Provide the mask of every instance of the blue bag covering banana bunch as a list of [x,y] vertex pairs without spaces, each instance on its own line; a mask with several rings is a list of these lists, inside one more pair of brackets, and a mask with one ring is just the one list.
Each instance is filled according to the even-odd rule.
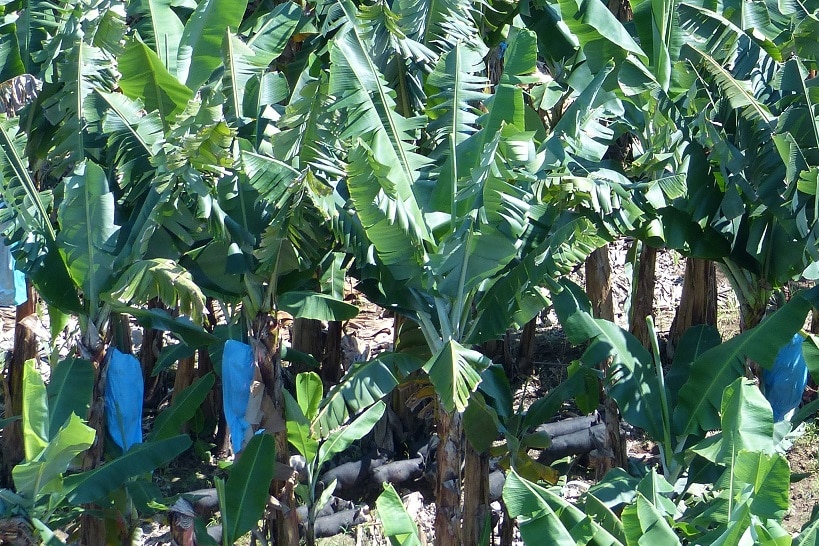
[[250,397],[255,368],[253,358],[253,352],[251,346],[236,340],[228,340],[225,344],[222,359],[222,379],[224,412],[230,432],[231,444],[234,453],[239,453],[243,447],[250,425],[245,417]]
[[134,445],[142,442],[142,415],[144,386],[142,372],[139,361],[132,354],[125,354],[113,347],[109,349],[105,388],[105,406],[108,432],[113,440],[124,452]]
[[802,345],[805,338],[797,332],[788,344],[780,350],[771,369],[764,369],[762,373],[762,379],[765,396],[772,406],[775,423],[788,418],[799,405],[802,399],[808,380],[808,369],[802,351]]

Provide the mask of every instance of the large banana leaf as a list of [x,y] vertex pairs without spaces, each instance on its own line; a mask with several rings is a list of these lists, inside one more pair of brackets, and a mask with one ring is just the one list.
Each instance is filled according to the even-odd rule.
[[441,247],[441,254],[430,259],[430,264],[436,268],[436,276],[440,279],[437,284],[437,290],[442,294],[455,298],[464,293],[469,293],[484,281],[492,277],[509,264],[517,256],[514,241],[489,225],[480,226],[481,231],[469,229],[471,222],[467,222],[466,234],[459,231]]
[[89,410],[94,382],[95,370],[94,365],[88,360],[76,358],[68,358],[59,362],[54,366],[47,386],[48,402],[50,418],[49,430],[52,434],[61,428],[72,414],[85,418]]
[[19,494],[23,495],[32,502],[36,502],[42,494],[55,493],[60,494],[62,483],[61,476],[67,471],[70,464],[79,454],[91,447],[95,437],[95,431],[89,427],[76,415],[72,416],[59,428],[36,460],[16,465],[13,469],[12,474],[16,490]]
[[113,194],[108,190],[108,182],[102,168],[89,160],[79,165],[72,176],[68,177],[65,182],[65,196],[59,208],[57,217],[61,227],[57,240],[72,278],[82,291],[87,311],[93,315],[97,311],[102,291],[112,278],[115,253],[119,228],[114,222],[115,203]]
[[4,121],[0,126],[0,149],[2,153],[0,157],[0,168],[2,168],[3,182],[1,186],[3,200],[7,207],[12,207],[20,217],[27,231],[52,242],[57,238],[50,221],[45,205],[37,188],[22,157],[24,143],[22,138],[22,134],[18,134],[18,126],[16,121]]
[[6,206],[0,213],[7,224],[6,233],[12,240],[22,241],[15,251],[17,267],[26,272],[45,301],[66,311],[80,312],[81,307],[75,288],[65,263],[57,248],[56,237],[48,212],[51,200],[51,191],[39,192],[23,160],[23,149],[26,141],[21,134],[15,135],[17,120],[10,120],[0,124],[0,171],[1,179],[0,194]]
[[[504,123],[514,125],[518,130],[530,129],[526,122],[527,107],[524,100],[523,90],[519,84],[534,83],[537,79],[536,75],[537,41],[535,34],[528,30],[512,27],[507,38],[508,47],[504,55],[504,65],[502,74],[493,94],[486,98],[484,105],[488,111],[478,119],[481,130],[466,141],[458,149],[459,172],[471,168],[485,151],[487,145],[499,134]],[[538,125],[542,128],[542,122],[538,121]]]
[[[106,17],[92,16],[90,11],[75,10],[63,12],[65,16],[58,40],[61,46],[51,51],[56,57],[54,61],[60,82],[45,83],[41,96],[47,97],[35,104],[40,115],[31,116],[32,124],[29,134],[29,154],[36,156],[47,152],[50,162],[50,174],[58,177],[70,172],[83,162],[89,155],[86,148],[93,148],[96,144],[90,137],[86,116],[94,117],[95,113],[88,110],[94,105],[88,99],[95,89],[113,91],[117,84],[113,58],[115,51],[109,52],[87,41],[94,37],[93,29],[100,25]],[[116,42],[122,39],[125,28],[125,20],[116,21],[121,26],[108,28]]]
[[518,518],[521,535],[525,543],[530,544],[541,542],[563,546],[623,546],[620,542],[600,525],[568,501],[546,489],[519,476],[513,468],[507,475],[503,490],[503,499],[510,516]]
[[641,58],[645,58],[645,52],[635,41],[624,27],[614,16],[604,4],[590,0],[560,0],[559,5],[563,21],[570,31],[575,35],[578,42],[588,47],[593,43],[597,54],[587,58],[593,73],[598,73],[609,60],[623,60],[629,53]]
[[384,528],[384,534],[389,539],[391,546],[421,546],[417,526],[405,508],[400,497],[390,483],[383,483],[384,490],[376,501],[379,518]]
[[736,491],[746,484],[752,486],[754,495],[751,502],[751,511],[762,518],[780,520],[784,517],[789,506],[789,492],[791,472],[787,459],[779,453],[767,454],[756,451],[738,451],[731,474],[735,482],[734,487]]
[[470,0],[400,0],[394,4],[394,11],[398,14],[400,27],[406,36],[436,51],[444,52],[449,50],[459,43],[478,43],[479,32],[475,19],[475,6]]
[[129,3],[127,8],[135,14],[135,25],[139,33],[140,38],[155,52],[168,72],[175,77],[177,73],[177,55],[184,27],[177,14],[172,8],[173,0],[141,0]]
[[[248,93],[254,84],[258,89],[260,82],[269,82],[267,75],[267,68],[272,59],[264,53],[259,54],[239,37],[229,32],[225,39],[223,47],[223,56],[225,68],[224,87],[227,100],[226,105],[226,117],[230,123],[236,120],[239,126],[243,125],[249,121],[245,118],[256,118],[265,104],[273,104],[286,97],[286,93],[281,97],[265,96],[264,90],[256,89],[253,104],[245,104],[246,97],[253,97],[253,93]],[[283,20],[280,30],[286,30],[293,31],[298,20]]]
[[333,134],[337,114],[329,111],[329,106],[332,101],[328,95],[328,87],[329,79],[326,72],[321,69],[322,64],[317,56],[311,55],[308,59],[306,68],[292,84],[293,89],[290,101],[281,120],[277,124],[280,132],[273,135],[271,139],[275,157],[285,161],[291,161],[296,157],[302,165],[321,163],[326,167],[332,165],[332,161],[326,161],[329,151],[338,147],[337,136]]
[[691,53],[692,58],[696,59],[703,71],[697,73],[706,75],[701,77],[706,79],[705,84],[707,85],[713,82],[717,85],[732,108],[739,110],[751,120],[760,121],[766,124],[774,122],[774,117],[767,106],[755,97],[752,88],[752,82],[745,80],[737,80],[730,71],[724,67],[708,54],[697,48],[686,46],[686,51]]
[[433,71],[426,80],[426,84],[435,91],[428,98],[430,107],[427,113],[431,120],[427,128],[432,134],[435,140],[444,144],[449,155],[455,152],[449,148],[451,142],[457,146],[477,130],[477,120],[480,113],[476,105],[488,97],[484,92],[487,85],[486,78],[480,74],[484,71],[482,56],[478,51],[464,44],[458,44],[450,51],[441,56]]
[[[366,146],[361,140],[350,152],[347,185],[359,219],[368,238],[375,248],[377,257],[388,267],[391,273],[397,280],[418,279],[427,260],[425,251],[412,209],[396,195],[388,193],[396,188],[396,171],[380,161],[375,151]],[[418,216],[423,226],[421,230],[426,231],[424,220]]]
[[360,439],[369,433],[385,412],[386,406],[383,401],[378,401],[349,424],[331,433],[324,442],[322,442],[318,449],[315,469],[319,469],[335,455],[344,451],[354,442]]
[[16,34],[16,29],[13,22],[10,26],[5,24],[3,31],[0,35],[0,58],[2,61],[2,68],[0,68],[0,81],[5,82],[14,77],[26,72],[26,68],[23,63],[20,47],[19,38]]
[[358,308],[341,300],[325,294],[306,291],[290,291],[280,296],[278,300],[280,309],[288,312],[292,315],[304,318],[328,321],[342,321],[351,319],[358,315]]
[[194,324],[188,317],[173,317],[166,310],[154,308],[150,309],[145,309],[127,306],[116,303],[111,303],[112,310],[133,316],[141,326],[170,332],[174,334],[187,345],[194,348],[207,346],[219,340],[208,332],[200,325]]
[[222,63],[220,52],[226,29],[236,29],[240,25],[247,6],[247,0],[202,0],[186,23],[180,40],[177,59],[177,78],[189,88],[195,90],[208,81],[213,73]]
[[23,444],[25,459],[29,461],[35,460],[49,443],[49,420],[46,388],[42,376],[35,367],[35,361],[31,359],[25,362],[23,372],[22,421]]
[[388,394],[410,373],[420,368],[424,362],[413,356],[397,353],[383,353],[372,359],[364,362],[355,363],[338,384],[332,387],[321,403],[318,414],[314,420],[318,427],[317,432],[323,437],[347,422],[350,416],[357,414]]
[[478,316],[474,322],[469,338],[470,344],[495,338],[512,325],[521,326],[530,320],[545,306],[547,301],[538,286],[567,272],[577,265],[582,263],[593,250],[605,244],[606,240],[597,233],[596,227],[585,218],[575,218],[556,228],[548,239],[537,248],[528,252],[524,258],[496,281],[478,301],[476,305]]
[[143,473],[150,472],[166,464],[189,448],[192,442],[188,435],[179,435],[170,438],[136,445],[123,455],[106,463],[95,469],[70,476],[64,481],[67,498],[73,504],[78,505],[98,501],[121,486],[128,480]]
[[247,44],[255,51],[256,55],[264,59],[269,63],[278,57],[284,51],[291,36],[297,28],[303,13],[302,7],[296,3],[288,1],[279,4],[256,20],[251,28],[247,30],[248,37]]
[[298,186],[297,179],[301,173],[286,163],[274,158],[248,151],[243,151],[241,155],[242,166],[249,179],[249,184],[258,192],[260,197],[276,208],[283,208],[286,199],[292,195]]
[[683,38],[678,21],[677,9],[678,3],[673,0],[652,1],[648,0],[635,0],[632,5],[636,30],[640,38],[640,45],[647,54],[650,60],[650,64],[657,80],[663,84],[663,89],[668,91],[672,69],[672,64],[678,57]]
[[751,381],[740,377],[725,389],[721,405],[721,431],[704,439],[691,449],[710,461],[729,466],[733,463],[737,453],[741,450],[746,450],[764,453],[773,453],[775,447],[773,414],[769,404],[760,391]]
[[[458,44],[451,51],[441,56],[432,73],[427,79],[427,85],[432,93],[428,100],[427,114],[431,120],[428,126],[432,138],[430,155],[437,161],[430,176],[435,180],[431,206],[436,210],[448,212],[453,216],[451,222],[455,222],[456,211],[455,204],[462,180],[469,185],[472,170],[488,156],[493,157],[496,147],[495,132],[488,138],[484,130],[482,139],[470,139],[479,129],[478,121],[480,113],[476,105],[489,98],[483,91],[487,84],[483,71],[483,59],[478,51],[466,45]],[[490,152],[486,153],[486,139],[495,143]]]
[[[741,27],[717,12],[702,6],[694,5],[694,3],[682,2],[676,7],[682,28],[685,32],[686,43],[713,57],[720,63],[736,62],[733,58],[736,53],[740,41],[750,41],[756,48],[760,48],[775,61],[782,62],[783,58],[782,52],[773,41],[760,32],[761,28],[755,26],[749,21],[745,21]],[[724,14],[729,14],[725,9]]]
[[149,112],[158,111],[167,131],[175,116],[183,110],[193,96],[193,91],[179,82],[163,64],[159,56],[144,43],[135,38],[129,42],[119,62],[119,69],[122,74],[119,84],[124,94],[134,100],[141,100]]
[[164,138],[163,120],[160,116],[158,110],[146,115],[142,103],[129,98],[122,93],[108,93],[99,91],[89,98],[99,101],[98,109],[104,113],[102,120],[101,129],[107,136],[106,152],[120,176],[119,186],[124,193],[127,202],[134,203],[143,198],[156,178],[156,171],[151,162]]
[[186,422],[192,419],[203,403],[215,382],[215,376],[210,371],[181,392],[176,396],[172,405],[161,412],[156,418],[146,441],[157,440],[162,440],[173,436],[179,433]]
[[[425,241],[432,241],[412,188],[419,169],[423,166],[424,160],[415,153],[411,133],[424,125],[424,118],[409,119],[397,114],[393,91],[387,87],[385,80],[368,55],[366,46],[355,25],[350,24],[343,27],[335,37],[330,54],[333,67],[330,77],[329,93],[338,98],[333,110],[340,110],[347,116],[341,120],[341,139],[360,138],[368,145],[377,159],[388,168],[389,177],[382,176],[381,185],[388,196],[397,202],[416,238]],[[349,1],[342,1],[341,5],[350,21],[356,21],[355,11]]]
[[661,512],[642,494],[638,493],[635,504],[631,504],[625,508],[622,515],[623,525],[625,532],[628,546],[636,546],[640,544],[661,544],[670,546],[681,544],[678,538]]
[[189,317],[196,324],[202,324],[205,311],[205,297],[201,290],[194,282],[189,272],[171,260],[162,259],[138,260],[129,265],[120,275],[104,299],[117,301],[123,305],[135,305],[156,298],[170,308],[177,309],[180,313]]
[[591,368],[608,358],[612,359],[606,383],[608,392],[617,403],[626,421],[645,430],[651,437],[658,441],[664,438],[663,413],[663,403],[661,393],[661,382],[657,376],[651,356],[638,340],[615,324],[601,319],[594,319],[587,310],[589,301],[581,301],[584,296],[578,287],[564,280],[562,292],[552,292],[552,301],[569,340],[575,344],[591,342],[583,356],[584,363]]

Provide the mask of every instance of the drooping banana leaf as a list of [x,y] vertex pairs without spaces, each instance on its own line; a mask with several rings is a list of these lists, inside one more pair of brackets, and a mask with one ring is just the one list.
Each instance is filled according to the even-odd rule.
[[141,100],[149,112],[158,111],[166,130],[169,128],[175,116],[183,110],[193,96],[193,91],[179,82],[163,64],[159,56],[145,44],[136,39],[129,42],[119,62],[119,70],[123,73],[119,83],[124,94],[134,100]]
[[87,311],[93,315],[98,309],[102,292],[111,279],[119,230],[114,220],[115,202],[113,194],[109,191],[107,179],[102,169],[90,160],[77,166],[73,175],[65,180],[65,196],[59,208],[57,217],[61,227],[57,240],[69,271],[73,280],[82,290]]
[[130,478],[156,469],[168,463],[191,446],[192,442],[188,435],[179,435],[173,437],[141,444],[135,446],[122,456],[107,462],[96,469],[72,475],[66,478],[64,482],[65,492],[70,503],[77,505],[84,504],[100,500],[110,493],[118,488]]
[[412,356],[398,353],[383,353],[368,361],[355,363],[338,384],[331,388],[322,401],[317,416],[314,420],[318,427],[317,431],[323,438],[348,421],[351,415],[355,415],[384,397],[390,392],[410,373],[420,368],[423,362],[419,359]]
[[[339,110],[347,116],[341,120],[340,139],[360,138],[373,152],[378,161],[389,168],[389,182],[382,180],[381,185],[388,196],[398,203],[417,239],[424,241],[432,241],[411,185],[418,177],[418,172],[425,160],[414,151],[412,132],[422,127],[425,120],[421,118],[406,118],[396,113],[395,94],[387,85],[383,77],[367,54],[366,46],[355,25],[351,24],[343,27],[334,39],[330,54],[333,67],[330,77],[329,93],[339,98],[331,110]],[[355,11],[349,1],[341,1],[340,5],[351,22],[356,20]]]

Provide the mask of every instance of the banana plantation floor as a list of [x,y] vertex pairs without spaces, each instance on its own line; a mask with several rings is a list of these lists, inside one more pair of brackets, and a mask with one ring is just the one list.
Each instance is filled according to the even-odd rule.
[[[567,342],[553,312],[544,312],[538,321],[532,363],[516,381],[517,401],[527,405],[566,378],[568,364],[581,353]],[[798,531],[809,518],[815,503],[819,502],[819,480],[817,476],[817,444],[819,432],[815,426],[809,426],[803,436],[797,440],[789,455],[794,481],[791,487],[791,508],[784,524],[790,532]],[[393,320],[359,298],[363,310],[357,318],[346,323],[342,348],[345,364],[391,349]],[[154,474],[156,484],[168,496],[213,487],[215,477],[227,475],[214,460],[206,462],[191,452]],[[655,321],[662,338],[667,334],[681,295],[684,260],[673,253],[661,251],[658,256],[655,291]],[[332,537],[319,539],[324,546],[385,545],[376,514],[369,509],[381,488],[375,487],[359,487],[346,497],[356,505],[358,525]],[[431,483],[423,477],[396,486],[428,542],[433,538],[434,507]],[[580,456],[570,459],[562,492],[570,499],[576,499],[592,486],[598,471],[593,457]],[[630,281],[625,272],[626,243],[614,245],[611,253],[616,321],[624,326],[625,320],[624,304],[630,291]],[[738,333],[738,306],[725,279],[718,278],[718,326],[724,339]],[[135,544],[156,545],[167,544],[171,541],[166,512],[160,511],[142,525],[142,534]],[[650,462],[656,459],[658,451],[638,430],[625,426],[628,457]],[[14,311],[9,308],[0,308],[2,327],[0,331],[0,350],[9,351],[13,344]],[[45,344],[42,348],[43,361],[51,351],[63,352],[68,344],[58,344],[56,348]],[[511,335],[511,354],[516,354],[519,335]],[[576,415],[573,407],[565,407],[562,418]],[[495,522],[500,514],[500,504],[494,502]],[[500,544],[496,526],[495,544]],[[42,333],[47,337],[47,327],[43,325]],[[47,375],[47,365],[42,366]]]

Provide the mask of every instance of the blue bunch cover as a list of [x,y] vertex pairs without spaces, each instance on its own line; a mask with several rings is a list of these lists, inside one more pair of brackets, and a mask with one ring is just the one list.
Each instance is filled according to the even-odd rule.
[[15,261],[11,253],[11,249],[0,241],[0,306],[17,306],[27,301],[26,282],[25,275],[20,271],[15,269]]
[[225,344],[222,359],[222,379],[224,412],[231,436],[231,442],[234,453],[238,454],[242,449],[244,440],[249,424],[245,418],[250,395],[250,390],[254,375],[253,356],[252,348],[247,344],[234,340],[228,340]]
[[142,415],[144,388],[143,378],[140,363],[133,355],[122,353],[115,348],[109,348],[108,361],[105,389],[105,406],[108,431],[113,440],[124,452],[134,445],[142,442]]
[[762,376],[765,396],[772,406],[775,422],[783,421],[790,411],[798,407],[802,399],[808,380],[808,369],[802,351],[803,337],[797,333],[788,344],[780,350],[771,369],[763,369]]

